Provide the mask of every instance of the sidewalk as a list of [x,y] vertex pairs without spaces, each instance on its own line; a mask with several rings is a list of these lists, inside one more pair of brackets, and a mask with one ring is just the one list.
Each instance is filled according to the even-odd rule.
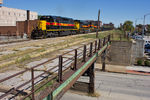
[[[106,69],[105,67],[106,71],[111,72],[120,73],[131,74],[146,75],[150,75],[150,67],[136,66],[126,66],[116,65],[112,65],[106,64]],[[102,65],[100,64],[95,64],[95,69],[97,70],[101,70],[102,69]]]

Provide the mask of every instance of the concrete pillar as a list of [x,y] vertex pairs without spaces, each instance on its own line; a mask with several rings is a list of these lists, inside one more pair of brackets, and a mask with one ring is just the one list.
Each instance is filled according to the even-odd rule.
[[94,63],[90,66],[89,71],[89,93],[94,93],[95,91],[95,76],[94,67]]

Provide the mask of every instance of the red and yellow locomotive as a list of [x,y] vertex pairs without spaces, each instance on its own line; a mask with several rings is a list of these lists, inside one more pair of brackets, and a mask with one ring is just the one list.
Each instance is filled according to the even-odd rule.
[[74,20],[71,18],[62,17],[58,16],[41,16],[39,21],[38,24],[37,28],[33,30],[31,34],[31,38],[44,38],[54,36],[58,36],[69,35],[73,34],[86,33],[94,30],[98,27],[97,26],[93,26],[95,25],[90,22],[81,20]]

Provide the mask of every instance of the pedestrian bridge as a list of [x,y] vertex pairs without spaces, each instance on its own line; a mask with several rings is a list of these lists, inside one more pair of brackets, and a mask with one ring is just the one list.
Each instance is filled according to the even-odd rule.
[[[89,77],[89,93],[94,93],[94,64],[98,56],[102,56],[103,62],[103,70],[105,67],[105,60],[106,50],[109,48],[110,44],[110,35],[102,39],[99,39],[82,46],[65,53],[54,58],[48,60],[29,69],[24,70],[15,74],[0,80],[1,85],[2,84],[6,81],[11,81],[11,79],[20,75],[26,72],[30,72],[31,76],[30,80],[29,80],[14,87],[13,87],[6,91],[7,90],[0,91],[0,92],[4,92],[1,96],[0,94],[0,99],[8,98],[11,99],[17,97],[18,97],[22,100],[57,100],[61,98],[66,91],[70,89],[73,85],[79,78],[81,76],[86,73]],[[53,61],[57,62],[57,63],[49,65],[43,72],[37,75],[36,72],[38,67],[47,63],[51,63]]]

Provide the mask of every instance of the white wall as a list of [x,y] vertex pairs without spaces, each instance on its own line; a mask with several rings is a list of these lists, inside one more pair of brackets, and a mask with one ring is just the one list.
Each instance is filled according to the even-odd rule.
[[3,2],[3,0],[0,0],[0,4],[4,3]]
[[[16,26],[16,21],[25,21],[27,18],[27,11],[26,10],[16,9],[14,8],[0,7],[0,26]],[[38,14],[35,12],[30,11],[30,20],[33,20],[38,18]]]

